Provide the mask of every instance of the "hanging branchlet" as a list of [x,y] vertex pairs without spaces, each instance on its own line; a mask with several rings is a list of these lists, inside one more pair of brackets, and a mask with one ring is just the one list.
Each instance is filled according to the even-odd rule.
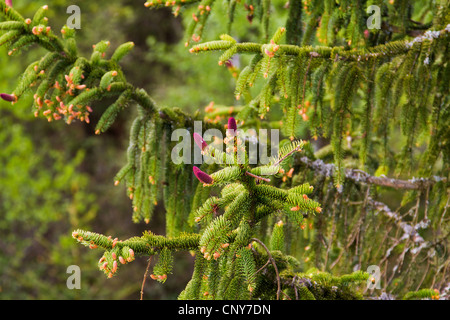
[[[56,36],[47,24],[48,20],[45,16],[49,6],[40,7],[32,19],[22,19],[13,8],[5,8],[3,2],[0,7],[5,17],[14,21],[0,22],[0,30],[14,30],[14,34],[9,35],[8,41],[1,42],[8,46],[11,53],[16,54],[27,45],[38,44],[49,51],[42,59],[29,65],[16,88],[11,95],[1,96],[5,101],[16,102],[26,92],[35,88],[33,109],[36,117],[43,116],[49,121],[62,120],[69,124],[76,120],[90,123],[90,115],[93,111],[91,106],[94,101],[109,97],[119,96],[124,92],[132,89],[126,81],[116,63],[109,63],[118,61],[133,48],[133,43],[126,43],[117,48],[110,60],[106,59],[106,52],[110,45],[109,41],[102,41],[94,45],[90,59],[79,57],[75,41],[75,31],[64,26],[61,31],[62,39]],[[117,103],[111,106],[113,110],[109,110],[96,132],[99,133],[111,124],[118,109],[128,102],[126,98],[131,98],[130,94],[125,94]],[[110,121],[103,121],[106,117]]]

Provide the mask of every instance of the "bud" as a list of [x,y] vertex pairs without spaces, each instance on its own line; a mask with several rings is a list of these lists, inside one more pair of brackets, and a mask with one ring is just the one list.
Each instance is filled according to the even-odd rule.
[[293,174],[294,170],[294,168],[292,168],[288,171],[287,175],[290,179],[291,178]]
[[[267,49],[263,50],[266,52],[264,53],[270,57],[273,57],[274,56],[274,52]],[[267,78],[267,76],[264,77]]]
[[235,118],[231,117],[228,119],[227,134],[229,136],[235,136],[236,134],[237,126]]
[[208,145],[198,133],[195,133],[193,134],[194,140],[199,147],[203,151],[206,147],[207,149]]
[[113,252],[111,253],[113,260],[116,260],[117,257],[115,252]]
[[0,93],[0,98],[6,101],[11,102],[15,102],[17,101],[17,97],[13,94]]
[[205,184],[212,184],[213,182],[213,178],[204,172],[199,169],[198,167],[194,166],[193,169],[195,175],[199,181]]
[[8,7],[12,7],[12,0],[5,0],[5,3]]
[[165,274],[161,275],[160,275],[157,277],[161,280],[165,280],[167,277],[167,275]]
[[113,267],[111,272],[114,273],[117,271],[117,261],[114,261],[113,263]]
[[119,262],[122,264],[126,264],[126,263],[125,259],[121,256],[119,256]]

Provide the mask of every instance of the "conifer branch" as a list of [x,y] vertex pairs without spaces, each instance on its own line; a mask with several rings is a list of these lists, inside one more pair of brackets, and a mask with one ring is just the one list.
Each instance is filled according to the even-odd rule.
[[[446,28],[438,31],[430,30],[426,31],[415,37],[412,41],[408,40],[403,40],[393,41],[388,44],[383,44],[365,49],[358,50],[341,47],[318,46],[314,47],[310,46],[300,46],[288,44],[270,44],[272,49],[276,48],[277,55],[297,56],[301,54],[306,55],[312,58],[323,59],[354,61],[361,61],[380,58],[385,56],[389,57],[393,57],[404,54],[411,50],[417,49],[424,40],[435,40],[444,39],[450,31]],[[198,53],[210,51],[221,51],[233,49],[235,54],[258,54],[262,52],[268,54],[267,48],[267,44],[247,42],[241,43],[223,40],[218,40],[207,42],[193,46],[189,51],[192,53]]]
[[[446,182],[448,178],[435,176],[430,178],[415,178],[408,180],[397,179],[393,178],[373,176],[359,169],[351,169],[347,168],[345,171],[345,178],[353,181],[359,183],[372,184],[391,188],[409,190],[424,190],[429,187],[440,181]],[[319,159],[313,160],[307,157],[302,157],[300,158],[296,158],[300,163],[327,177],[332,177],[335,169],[334,164],[328,164]]]
[[[132,50],[135,45],[131,42],[124,43],[117,48],[109,60],[104,59],[105,53],[109,46],[109,41],[102,41],[93,46],[93,53],[90,60],[79,56],[74,40],[75,30],[65,27],[60,31],[63,35],[62,40],[54,34],[50,27],[45,30],[41,31],[32,26],[39,22],[28,23],[15,9],[0,1],[0,12],[8,21],[0,23],[0,30],[7,28],[15,28],[15,38],[9,41],[13,43],[31,36],[31,41],[47,49],[49,53],[41,60],[29,66],[25,75],[12,95],[2,94],[2,99],[15,103],[26,90],[33,86],[35,81],[43,80],[35,95],[35,116],[42,114],[50,121],[64,118],[69,125],[75,118],[88,122],[89,115],[92,111],[88,104],[107,97],[123,97],[105,111],[105,116],[96,128],[96,133],[102,133],[109,127],[123,107],[132,100],[146,111],[148,115],[158,115],[165,121],[178,124],[181,118],[188,125],[192,125],[194,121],[198,121],[180,110],[170,110],[158,107],[148,93],[143,89],[137,88],[127,82],[117,63],[128,53]],[[37,15],[34,19],[42,19],[49,6],[45,6],[40,9],[41,14]],[[204,122],[205,128],[220,128],[215,124]],[[97,87],[89,88],[88,83],[93,84],[99,82]],[[53,94],[48,98],[44,98],[53,88]],[[65,93],[64,89],[68,89]]]

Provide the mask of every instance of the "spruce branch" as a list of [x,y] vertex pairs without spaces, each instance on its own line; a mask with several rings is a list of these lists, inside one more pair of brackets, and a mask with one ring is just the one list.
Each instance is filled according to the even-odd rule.
[[[109,60],[104,58],[106,51],[109,47],[109,41],[101,41],[93,46],[93,53],[90,59],[78,56],[75,41],[75,31],[64,26],[62,30],[62,39],[58,37],[50,30],[41,32],[32,26],[38,23],[37,19],[42,19],[49,6],[41,7],[36,14],[32,23],[25,20],[15,9],[0,2],[0,12],[8,21],[0,23],[0,31],[13,28],[16,36],[7,41],[14,43],[29,36],[31,41],[47,49],[49,53],[42,59],[30,65],[15,91],[11,94],[2,94],[1,99],[14,103],[19,99],[23,92],[33,85],[35,81],[43,81],[34,97],[35,101],[35,116],[42,115],[49,121],[63,119],[70,124],[75,118],[88,122],[92,110],[89,104],[96,100],[101,100],[108,97],[122,97],[106,111],[110,114],[103,119],[102,126],[96,128],[96,133],[104,132],[111,124],[124,105],[134,102],[144,109],[148,115],[157,115],[165,121],[178,124],[181,118],[187,125],[191,125],[196,119],[180,110],[170,110],[158,107],[156,103],[144,89],[137,88],[127,81],[117,63],[134,48],[134,43],[128,42],[121,45],[116,49]],[[218,125],[204,122],[205,128],[218,128]],[[99,86],[90,87],[91,83]]]
[[247,42],[241,43],[223,40],[216,40],[195,45],[189,49],[190,53],[200,53],[210,51],[221,51],[233,49],[236,54],[254,54],[265,53],[267,56],[272,54],[266,47],[275,48],[278,55],[296,56],[301,55],[306,55],[312,58],[321,59],[330,59],[336,61],[340,60],[351,61],[363,61],[385,57],[393,57],[404,54],[421,46],[421,43],[426,40],[430,41],[446,39],[448,32],[448,28],[436,31],[434,30],[427,30],[411,40],[403,40],[393,41],[386,44],[377,45],[369,48],[359,49],[339,47],[319,46],[300,46],[288,44],[276,44],[272,43],[266,44]]
[[[121,265],[124,265],[135,260],[136,255],[152,257],[154,255],[170,256],[173,251],[189,251],[198,249],[200,237],[198,234],[190,234],[184,233],[177,237],[169,238],[164,236],[156,235],[150,232],[146,232],[140,237],[133,237],[125,240],[121,240],[93,232],[78,229],[72,232],[72,237],[79,243],[92,249],[103,249],[104,253],[98,264],[100,270],[104,272],[108,278],[115,276]],[[164,282],[167,277],[167,265],[161,270],[164,270],[163,274],[152,275],[153,279]],[[172,261],[166,258],[162,258],[163,262]],[[146,276],[144,276],[143,287]]]
[[[438,182],[442,181],[446,182],[448,178],[436,176],[428,178],[415,178],[407,180],[398,179],[394,178],[373,176],[362,170],[358,169],[353,169],[347,168],[345,171],[345,178],[353,181],[357,183],[372,184],[391,188],[409,190],[424,190]],[[316,172],[328,177],[332,176],[335,169],[334,164],[328,164],[319,159],[313,160],[307,157],[295,158],[299,163],[312,169]]]

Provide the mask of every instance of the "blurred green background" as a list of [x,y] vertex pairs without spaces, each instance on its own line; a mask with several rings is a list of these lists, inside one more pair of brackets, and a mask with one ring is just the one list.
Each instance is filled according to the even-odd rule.
[[[0,299],[139,299],[141,285],[147,262],[145,258],[140,258],[122,270],[119,278],[107,279],[96,267],[101,253],[78,245],[71,236],[73,229],[82,228],[124,239],[139,234],[148,229],[160,234],[164,234],[163,210],[159,206],[150,225],[136,224],[131,221],[131,205],[123,186],[113,187],[113,177],[124,163],[130,123],[135,115],[123,113],[110,130],[100,136],[93,134],[96,121],[108,105],[108,100],[94,105],[94,114],[90,125],[77,123],[67,125],[63,122],[48,123],[41,118],[34,118],[31,110],[32,92],[12,106],[3,100],[0,104]],[[74,4],[81,8],[81,29],[77,31],[77,41],[81,53],[86,56],[90,55],[92,45],[101,40],[109,40],[113,49],[125,41],[134,41],[136,45],[133,51],[123,62],[123,68],[129,82],[146,89],[160,105],[176,106],[191,112],[202,109],[211,101],[216,100],[222,104],[233,103],[234,81],[227,68],[217,66],[217,55],[192,56],[184,46],[184,23],[181,17],[175,18],[169,10],[150,10],[144,7],[144,1],[123,0],[111,1],[25,1],[13,0],[13,6],[25,17],[32,17],[39,6],[47,4],[49,23],[53,30],[60,30],[70,15],[66,13],[67,6]],[[180,254],[174,268],[174,274],[162,285],[147,279],[144,295],[145,299],[175,299],[190,278],[193,260],[189,254]],[[12,92],[20,75],[29,63],[40,58],[45,50],[34,47],[19,56],[9,57],[5,49],[0,47],[0,92]],[[71,264],[81,267],[81,290],[70,290],[66,287],[67,269]],[[227,16],[217,11],[210,21],[208,39],[225,32],[226,23],[220,23]],[[236,19],[235,29],[245,39],[248,25],[244,16]]]

